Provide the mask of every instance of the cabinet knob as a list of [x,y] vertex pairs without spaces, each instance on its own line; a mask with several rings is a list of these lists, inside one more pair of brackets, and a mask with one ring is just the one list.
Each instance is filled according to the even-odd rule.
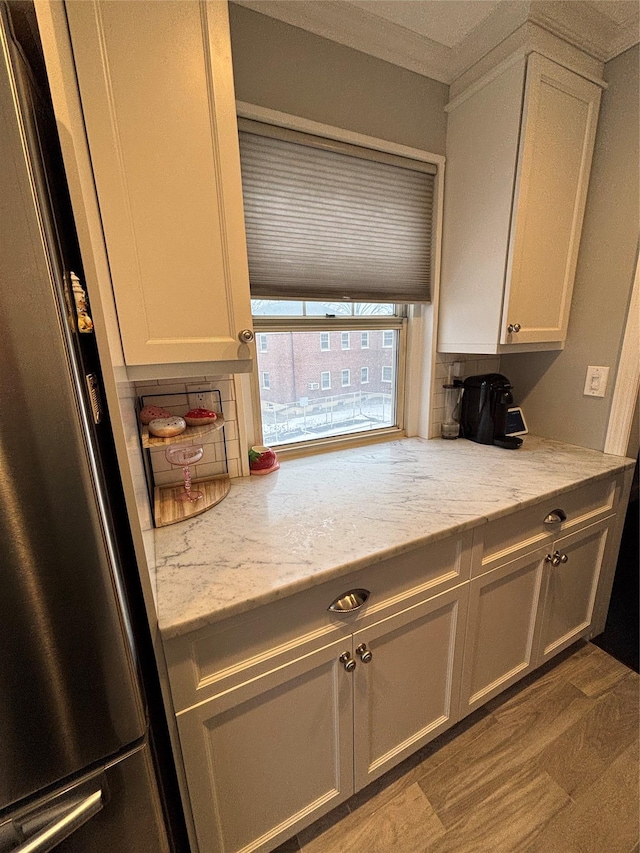
[[507,328],[508,333],[518,333],[521,329],[521,324],[517,323],[513,324],[509,324]]
[[254,341],[254,332],[250,329],[245,329],[240,331],[238,335],[239,340],[243,343],[248,343]]
[[545,560],[546,562],[551,563],[552,566],[556,567],[560,564],[561,560],[561,556],[559,552],[555,551],[553,555],[549,554],[546,555]]
[[564,553],[560,555],[560,561],[562,564],[566,564],[568,562],[569,558],[567,554],[565,553]]
[[348,672],[352,672],[356,667],[356,661],[351,658],[351,652],[345,651],[340,655],[339,660],[343,665],[344,669]]
[[371,662],[372,658],[372,651],[368,650],[366,644],[362,643],[356,648],[356,652],[359,656],[361,660],[364,664]]
[[547,525],[551,525],[559,523],[566,521],[567,517],[566,513],[562,509],[558,508],[551,511],[544,519],[543,523]]

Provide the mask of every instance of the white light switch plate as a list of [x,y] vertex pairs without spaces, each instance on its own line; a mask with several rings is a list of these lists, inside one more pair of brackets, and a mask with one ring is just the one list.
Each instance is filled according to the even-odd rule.
[[588,366],[583,394],[587,396],[604,397],[606,389],[610,367],[606,366]]

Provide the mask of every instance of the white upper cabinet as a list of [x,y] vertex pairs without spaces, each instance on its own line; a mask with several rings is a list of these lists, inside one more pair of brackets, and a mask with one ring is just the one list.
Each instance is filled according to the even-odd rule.
[[496,353],[542,349],[561,349],[565,340],[592,157],[601,91],[599,86],[535,53],[498,66],[490,77],[451,104],[448,125],[438,349],[443,352]]
[[184,0],[105,2],[84,1],[66,3],[71,39],[124,351],[127,365],[217,362],[233,373],[251,368],[252,350],[239,336],[252,328],[227,3]]

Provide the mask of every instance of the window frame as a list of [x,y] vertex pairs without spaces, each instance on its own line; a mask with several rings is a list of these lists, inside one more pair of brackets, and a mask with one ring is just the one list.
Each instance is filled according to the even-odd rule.
[[[362,349],[370,349],[370,343],[369,330],[361,332],[361,336],[360,347]],[[366,339],[366,345],[364,342]]]
[[[362,148],[395,154],[411,159],[427,162],[437,167],[434,191],[433,267],[432,300],[430,305],[405,305],[403,316],[395,318],[400,328],[397,365],[398,389],[396,405],[398,427],[379,430],[372,434],[357,433],[278,447],[279,457],[307,455],[317,451],[369,444],[410,435],[429,437],[433,398],[438,390],[434,377],[437,333],[437,309],[440,281],[440,263],[442,247],[445,155],[404,145],[243,101],[237,100],[236,107],[239,118],[265,123],[351,144]],[[246,435],[247,446],[263,443],[257,358],[250,374],[235,376],[239,391],[237,403]],[[285,320],[265,324],[265,331],[288,331]],[[241,460],[242,474],[250,474],[246,453]],[[253,317],[254,328],[258,329],[267,318]],[[329,328],[332,321],[328,320],[322,330]],[[389,328],[392,318],[388,317],[385,325]],[[439,435],[439,427],[433,434]]]
[[[331,352],[331,347],[330,332],[324,332],[320,331],[320,352]],[[326,339],[327,347],[324,346],[325,338],[326,334]]]
[[[341,333],[341,351],[347,351],[351,349],[350,331],[342,332]],[[346,341],[346,347],[345,344],[345,339]]]
[[[341,371],[341,387],[343,388],[351,386],[351,370],[348,368],[342,368]],[[345,374],[348,382],[345,383]]]
[[360,368],[360,384],[369,384],[369,366],[365,366]]
[[261,371],[261,388],[264,390],[271,390],[270,381],[270,371]]
[[[320,376],[320,390],[332,390],[331,379],[331,371],[321,371]],[[328,377],[328,381],[326,385],[325,383],[324,377]]]

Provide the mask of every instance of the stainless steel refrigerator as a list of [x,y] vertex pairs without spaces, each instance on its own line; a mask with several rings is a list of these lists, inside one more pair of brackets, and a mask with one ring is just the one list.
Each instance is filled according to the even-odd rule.
[[[0,754],[0,851],[79,853],[156,853],[186,849],[168,740],[115,457],[107,412],[100,412],[100,368],[95,341],[87,321],[81,334],[71,286],[71,269],[82,279],[81,265],[46,88],[37,78],[37,34],[31,28],[27,3],[0,4]],[[36,60],[24,61],[31,48]]]

